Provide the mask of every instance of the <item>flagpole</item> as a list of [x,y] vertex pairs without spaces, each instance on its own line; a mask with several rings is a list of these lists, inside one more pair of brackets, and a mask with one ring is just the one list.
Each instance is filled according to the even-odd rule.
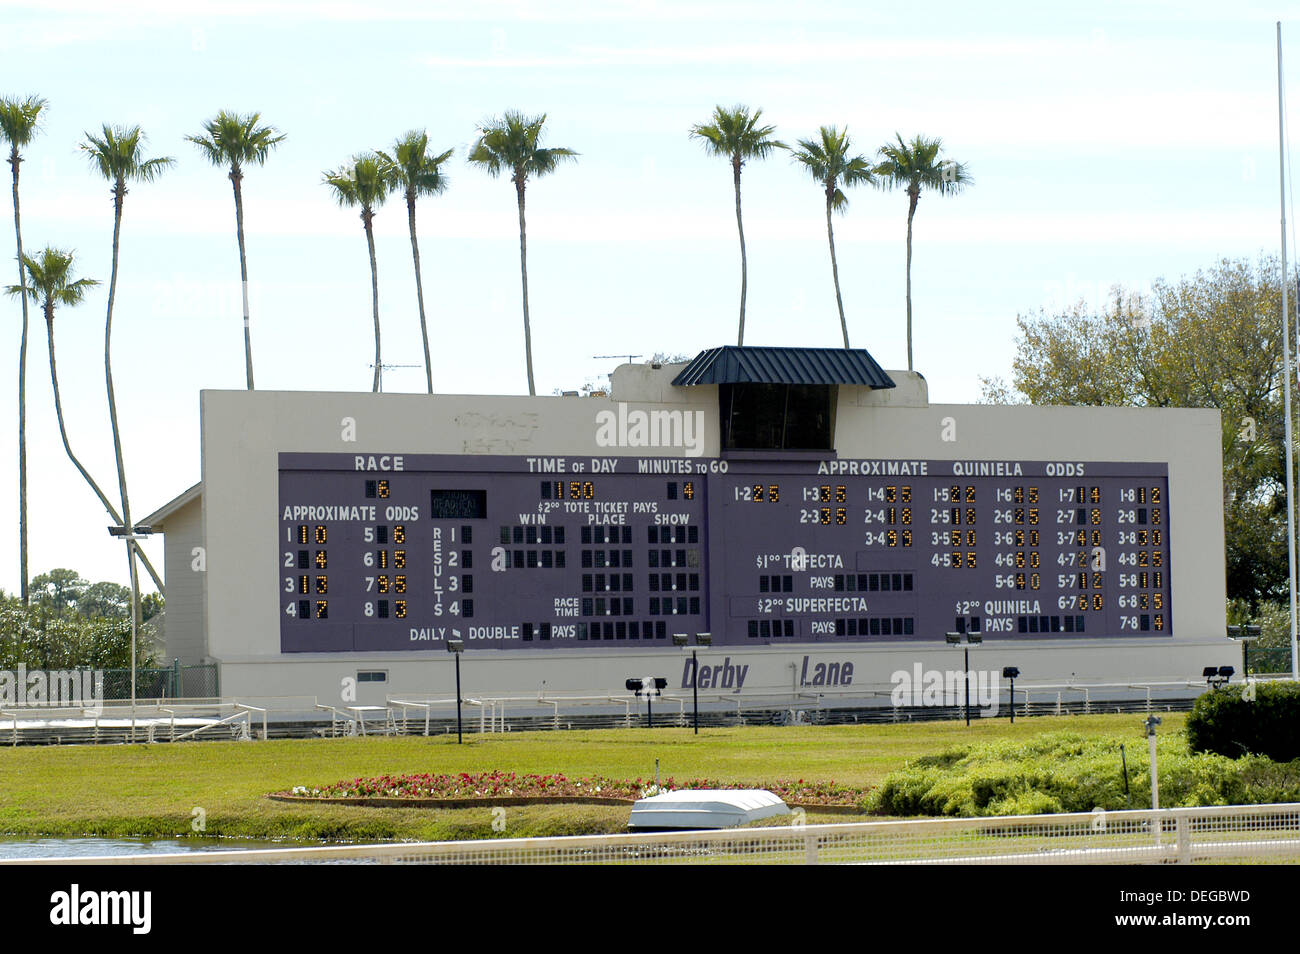
[[1284,402],[1286,457],[1287,523],[1289,581],[1291,672],[1293,679],[1300,680],[1300,658],[1298,658],[1296,556],[1294,508],[1294,478],[1291,400],[1291,374],[1288,293],[1289,276],[1287,262],[1285,163],[1284,102],[1282,63],[1281,24],[1279,20],[1276,25],[1277,44],[1278,98],[1279,124],[1279,170],[1281,205],[1281,275],[1284,360]]

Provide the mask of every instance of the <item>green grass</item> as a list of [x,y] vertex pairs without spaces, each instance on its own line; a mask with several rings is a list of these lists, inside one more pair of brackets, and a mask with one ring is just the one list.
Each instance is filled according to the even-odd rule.
[[[265,839],[351,841],[398,839],[433,840],[625,831],[627,808],[548,805],[507,809],[505,832],[493,833],[490,807],[447,810],[374,808],[276,803],[264,798],[265,793],[371,775],[496,770],[653,779],[657,757],[663,779],[705,777],[753,786],[783,778],[821,779],[868,787],[917,756],[937,754],[958,744],[1006,739],[1023,740],[1066,729],[1086,737],[1118,737],[1145,746],[1140,714],[1025,718],[1012,725],[1003,719],[907,725],[705,728],[697,738],[689,729],[635,729],[470,735],[460,747],[453,737],[362,738],[134,745],[0,748],[0,832],[13,835],[185,837],[194,834]],[[1166,713],[1162,734],[1182,731],[1185,715]],[[196,807],[204,811],[206,829],[196,834],[191,827]],[[809,812],[809,822],[846,820],[845,816]]]

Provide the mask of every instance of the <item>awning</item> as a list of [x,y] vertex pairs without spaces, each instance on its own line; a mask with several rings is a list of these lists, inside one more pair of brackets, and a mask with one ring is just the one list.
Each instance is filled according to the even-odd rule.
[[738,383],[754,383],[812,385],[842,384],[863,386],[878,389],[897,386],[865,349],[725,346],[701,352],[672,382],[674,386]]

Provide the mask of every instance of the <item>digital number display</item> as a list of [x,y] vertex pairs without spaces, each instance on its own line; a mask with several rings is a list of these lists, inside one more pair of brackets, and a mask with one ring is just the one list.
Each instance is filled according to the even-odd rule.
[[486,490],[456,490],[436,489],[431,491],[431,500],[429,514],[430,519],[481,519],[486,517],[487,506],[486,501]]
[[348,455],[282,454],[280,463],[281,551],[276,581],[281,597],[281,647],[284,652],[431,650],[453,637],[479,648],[671,646],[673,633],[709,632],[723,646],[789,643],[935,641],[951,631],[980,633],[988,641],[1171,636],[1172,562],[1168,468],[1166,464],[1091,462],[1067,465],[1027,461],[773,461],[618,457],[604,459],[405,455],[402,472],[358,473]]

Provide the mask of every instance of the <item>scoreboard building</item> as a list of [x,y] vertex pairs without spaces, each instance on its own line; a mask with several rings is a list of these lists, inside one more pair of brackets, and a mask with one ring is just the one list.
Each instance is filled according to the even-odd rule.
[[883,371],[864,350],[726,347],[704,352],[689,364],[620,366],[607,394],[543,397],[242,391],[202,391],[202,482],[144,520],[165,531],[167,658],[218,663],[223,696],[338,698],[343,680],[355,680],[361,702],[448,696],[455,684],[447,640],[463,640],[466,693],[483,696],[624,693],[627,677],[664,676],[670,689],[690,689],[695,674],[673,635],[710,633],[712,647],[699,652],[699,689],[739,696],[888,694],[893,673],[962,668],[945,633],[979,634],[972,669],[1018,668],[1025,683],[1137,684],[1188,680],[1227,660],[1220,415],[1214,410],[930,404],[921,375]]

